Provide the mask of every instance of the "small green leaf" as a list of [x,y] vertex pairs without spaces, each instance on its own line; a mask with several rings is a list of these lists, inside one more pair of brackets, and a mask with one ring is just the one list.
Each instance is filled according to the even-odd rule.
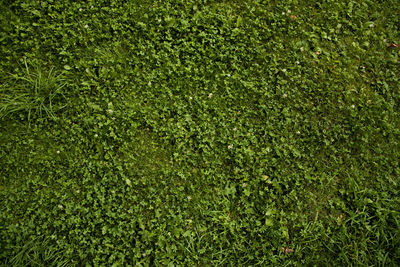
[[33,14],[40,17],[41,15],[40,11],[36,10],[33,10],[32,13]]
[[250,190],[246,189],[245,188],[244,193],[246,196],[250,196]]
[[273,226],[273,220],[268,218],[265,220],[265,225],[268,226]]
[[276,212],[272,209],[269,209],[268,211],[267,209],[266,216],[270,216],[274,214]]
[[240,25],[242,24],[242,17],[240,16],[239,15],[236,22],[236,26],[237,28],[241,26]]

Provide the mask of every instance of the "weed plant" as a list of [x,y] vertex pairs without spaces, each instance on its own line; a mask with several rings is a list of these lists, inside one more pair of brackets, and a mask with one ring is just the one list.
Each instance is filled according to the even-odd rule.
[[21,74],[17,74],[9,75],[1,86],[0,89],[0,117],[5,117],[8,115],[18,114],[22,119],[27,118],[30,122],[31,116],[46,117],[52,119],[56,119],[55,113],[61,110],[65,105],[61,106],[60,103],[64,97],[61,90],[66,85],[60,73],[59,75],[54,71],[54,67],[50,68],[48,72],[41,70],[39,66],[29,67],[25,58],[24,60],[24,67]]

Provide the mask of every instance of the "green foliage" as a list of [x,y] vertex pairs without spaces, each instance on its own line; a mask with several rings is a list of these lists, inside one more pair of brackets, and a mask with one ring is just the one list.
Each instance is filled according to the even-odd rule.
[[50,239],[43,239],[37,238],[33,240],[25,240],[26,244],[25,242],[21,247],[16,247],[15,252],[14,250],[15,256],[8,262],[13,266],[68,266],[68,260],[64,259],[61,251],[57,248],[51,245]]
[[1,1],[0,30],[0,205],[0,261],[7,266],[131,266],[230,265],[234,266],[273,265],[396,265],[400,260],[400,180],[400,120],[399,15],[400,10],[396,1],[390,0],[379,4],[375,1],[215,1],[211,0],[147,1],[34,1]]
[[14,74],[7,78],[0,88],[0,117],[4,117],[11,114],[18,113],[22,119],[26,117],[30,120],[31,116],[34,115],[41,117],[45,116],[55,120],[55,113],[65,107],[60,105],[60,103],[64,97],[61,90],[66,85],[61,75],[56,73],[52,67],[47,73],[43,71],[36,65],[32,71],[24,59],[24,67],[22,75]]

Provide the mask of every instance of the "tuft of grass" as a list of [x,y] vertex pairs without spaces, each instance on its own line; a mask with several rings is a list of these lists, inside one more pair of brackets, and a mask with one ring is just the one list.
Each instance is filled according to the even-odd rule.
[[22,72],[18,74],[11,74],[7,77],[5,82],[0,87],[0,118],[15,115],[19,115],[21,119],[27,118],[29,122],[34,116],[42,118],[44,117],[55,120],[57,112],[66,106],[63,102],[65,97],[62,91],[63,88],[66,84],[61,72],[57,72],[53,66],[49,70],[45,70],[36,64],[29,64],[25,58]]
[[58,248],[51,244],[50,238],[41,238],[37,237],[27,241],[22,245],[15,250],[14,257],[8,261],[9,266],[58,266],[56,267],[70,266],[69,261],[64,258],[64,254],[62,250]]

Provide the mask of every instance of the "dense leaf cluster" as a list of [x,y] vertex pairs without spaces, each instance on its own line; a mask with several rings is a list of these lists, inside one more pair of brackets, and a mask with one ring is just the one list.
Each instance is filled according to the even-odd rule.
[[400,69],[399,65],[400,19],[397,1],[281,1],[218,1],[214,0],[140,1],[89,0],[85,1],[46,0],[14,1],[2,0],[0,6],[0,183],[0,260],[7,265],[73,266],[166,265],[231,265],[240,266],[293,264],[310,265],[394,265],[400,261],[400,165]]

